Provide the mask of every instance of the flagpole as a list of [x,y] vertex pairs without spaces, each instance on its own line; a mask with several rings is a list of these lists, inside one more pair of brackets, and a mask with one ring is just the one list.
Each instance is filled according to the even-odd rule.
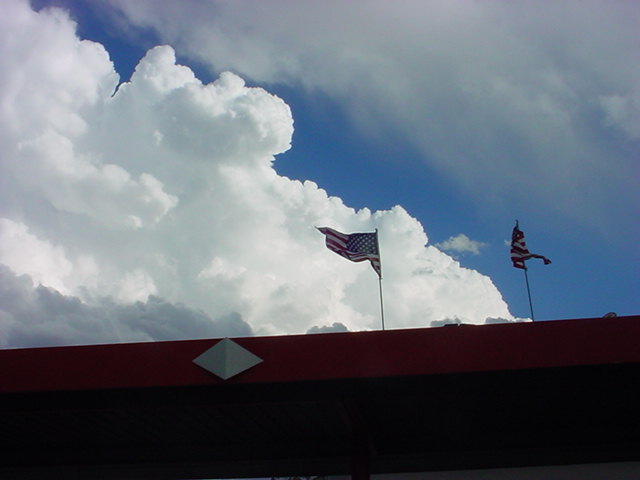
[[532,321],[535,321],[533,309],[531,296],[529,283],[528,276],[528,269],[525,264],[524,271],[525,278],[526,284],[529,304]]
[[528,249],[524,237],[524,233],[519,228],[519,223],[516,218],[516,224],[512,232],[511,253],[511,258],[514,267],[524,270],[526,284],[529,303],[532,322],[535,321],[528,277],[528,269],[525,262],[530,259],[535,258],[543,260],[544,264],[547,265],[551,263],[551,260],[542,255],[531,253]]
[[375,235],[376,241],[376,245],[380,262],[379,286],[380,307],[381,313],[381,317],[382,329],[384,332],[385,328],[384,310],[383,303],[382,279],[382,273],[381,275],[382,267],[381,257],[378,239],[378,228],[375,229],[376,237]]
[[382,282],[382,277],[379,277],[379,286],[380,302],[381,316],[382,326],[382,330],[386,330],[385,329],[384,310],[383,305]]

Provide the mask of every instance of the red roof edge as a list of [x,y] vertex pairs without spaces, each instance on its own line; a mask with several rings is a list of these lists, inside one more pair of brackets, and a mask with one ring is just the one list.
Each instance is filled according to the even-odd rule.
[[193,360],[221,339],[207,339],[178,341],[0,350],[0,393],[44,391],[162,387],[277,382],[312,381],[418,375],[426,375],[626,363],[640,363],[640,316],[628,316],[522,323],[449,326],[434,328],[260,337],[233,338],[235,342],[261,358],[263,362],[225,381],[194,364]]

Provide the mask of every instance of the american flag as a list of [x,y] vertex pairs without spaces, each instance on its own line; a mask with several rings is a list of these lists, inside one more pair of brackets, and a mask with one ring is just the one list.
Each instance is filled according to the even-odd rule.
[[552,263],[548,258],[541,255],[530,253],[526,245],[523,232],[519,228],[518,222],[517,221],[512,233],[511,252],[511,259],[515,268],[526,269],[525,261],[532,258],[539,258],[543,260],[545,265]]
[[327,227],[318,227],[318,230],[326,236],[325,240],[327,248],[340,255],[354,262],[360,262],[369,260],[373,268],[381,279],[381,263],[378,245],[377,231],[370,233],[361,233],[345,234]]

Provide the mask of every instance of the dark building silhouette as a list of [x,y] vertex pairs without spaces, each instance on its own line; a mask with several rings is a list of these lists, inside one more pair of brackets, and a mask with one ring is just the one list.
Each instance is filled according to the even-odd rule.
[[[411,472],[449,472],[450,478],[474,478],[485,469],[519,468],[516,478],[549,478],[550,469],[578,472],[576,478],[587,479],[590,471],[606,479],[609,471],[640,471],[640,398],[636,384],[640,374],[640,316],[541,322],[326,334],[2,350],[0,360],[0,478],[16,480],[45,476],[64,479],[155,479],[269,477],[348,475],[360,480],[375,474]],[[492,478],[511,478],[496,471]]]

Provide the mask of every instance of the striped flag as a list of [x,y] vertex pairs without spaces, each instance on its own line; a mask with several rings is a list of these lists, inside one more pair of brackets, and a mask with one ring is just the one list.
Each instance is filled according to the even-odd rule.
[[354,262],[360,262],[369,260],[373,268],[381,279],[381,263],[378,242],[377,232],[345,234],[327,227],[317,227],[319,231],[325,235],[325,241],[328,249]]
[[519,228],[518,222],[517,221],[512,233],[511,251],[511,259],[515,268],[526,269],[525,261],[532,258],[538,258],[542,259],[545,265],[552,263],[548,258],[541,255],[530,253],[526,245],[523,232]]

